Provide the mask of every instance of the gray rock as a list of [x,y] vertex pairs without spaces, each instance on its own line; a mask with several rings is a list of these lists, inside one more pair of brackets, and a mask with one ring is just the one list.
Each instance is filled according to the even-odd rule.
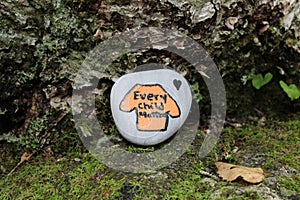
[[188,83],[183,76],[173,70],[167,69],[159,69],[155,70],[145,71],[128,74],[123,76],[116,81],[111,92],[111,109],[115,123],[119,131],[124,138],[133,143],[146,146],[158,144],[166,140],[179,130],[184,123],[190,111],[192,99],[191,91]]

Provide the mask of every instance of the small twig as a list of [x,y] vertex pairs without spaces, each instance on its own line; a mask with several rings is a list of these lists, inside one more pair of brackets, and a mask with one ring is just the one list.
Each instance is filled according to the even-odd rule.
[[254,112],[255,110],[259,115],[264,116],[264,113],[258,109],[256,108],[254,108]]
[[218,181],[220,180],[218,177],[208,172],[201,170],[200,173],[201,175],[210,177],[215,180]]
[[232,127],[237,128],[242,128],[242,124],[238,123],[233,123],[226,121],[226,125],[227,124]]
[[30,159],[37,151],[32,152],[34,153],[28,154],[27,152],[23,153],[23,156],[22,154],[21,159],[19,163],[11,170],[7,176],[9,176],[22,164],[26,161]]
[[[43,148],[46,143],[46,140],[44,140],[44,141],[37,150],[33,151],[33,153],[29,154],[26,152],[22,154],[20,162],[11,170],[7,176],[9,176],[22,164],[26,161],[28,161],[32,156]],[[48,135],[44,135],[43,138],[47,138]]]

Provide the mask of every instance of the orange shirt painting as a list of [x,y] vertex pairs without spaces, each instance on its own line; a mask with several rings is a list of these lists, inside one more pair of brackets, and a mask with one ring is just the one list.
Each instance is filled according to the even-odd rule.
[[161,85],[157,84],[151,85],[143,85],[137,84],[127,93],[121,102],[119,108],[123,111],[130,112],[134,110],[136,111],[137,119],[136,123],[137,125],[137,129],[141,131],[163,131],[167,130],[169,117],[176,118],[180,116],[180,109],[175,100],[163,89]]

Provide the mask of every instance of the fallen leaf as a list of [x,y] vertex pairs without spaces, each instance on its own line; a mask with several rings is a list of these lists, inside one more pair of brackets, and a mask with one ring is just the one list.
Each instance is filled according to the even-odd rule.
[[34,152],[30,154],[26,152],[23,153],[21,157],[20,162],[12,169],[8,175],[9,176],[23,163],[26,161],[28,161],[32,155],[36,153],[38,151],[34,151]]
[[22,154],[20,163],[22,163],[28,160],[30,160],[28,159],[32,156],[28,153],[26,152]]
[[242,179],[250,183],[259,183],[263,181],[264,179],[264,173],[262,169],[260,168],[253,168],[235,165],[222,162],[216,162],[215,164],[218,169],[218,174],[225,180],[230,182],[235,180],[239,177],[240,177],[244,178]]

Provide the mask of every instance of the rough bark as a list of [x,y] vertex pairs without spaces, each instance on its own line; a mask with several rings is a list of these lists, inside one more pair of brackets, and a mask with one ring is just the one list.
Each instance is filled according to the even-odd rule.
[[[76,73],[85,57],[92,48],[109,37],[129,29],[152,26],[179,30],[200,43],[210,54],[214,59],[222,75],[226,86],[228,99],[228,111],[230,118],[254,113],[258,110],[260,115],[272,113],[281,116],[299,109],[299,101],[290,101],[278,85],[279,79],[299,86],[300,56],[300,17],[299,13],[300,4],[297,0],[285,1],[253,1],[235,0],[225,1],[221,0],[203,1],[194,0],[128,1],[109,0],[105,1],[53,0],[31,1],[27,0],[17,1],[4,0],[0,5],[1,28],[0,47],[0,85],[1,91],[0,140],[13,140],[11,135],[25,138],[23,144],[32,143],[35,137],[40,138],[35,142],[37,147],[46,142],[45,138],[52,138],[65,131],[63,123],[71,124],[69,114],[73,80]],[[209,104],[209,97],[200,76],[196,76],[189,67],[187,63],[176,56],[152,50],[146,52],[129,54],[116,61],[100,83],[99,88],[103,94],[103,98],[99,97],[105,106],[103,114],[109,112],[108,101],[106,97],[113,82],[111,77],[118,77],[128,71],[128,66],[134,67],[142,63],[154,61],[169,66],[174,66],[178,71],[185,72],[188,80],[192,83],[200,82],[200,92],[204,97],[202,105]],[[272,72],[274,78],[270,84],[258,91],[253,88],[250,81],[242,83],[254,74]],[[102,121],[112,120],[109,116],[102,116]],[[202,106],[206,112],[209,107]]]

